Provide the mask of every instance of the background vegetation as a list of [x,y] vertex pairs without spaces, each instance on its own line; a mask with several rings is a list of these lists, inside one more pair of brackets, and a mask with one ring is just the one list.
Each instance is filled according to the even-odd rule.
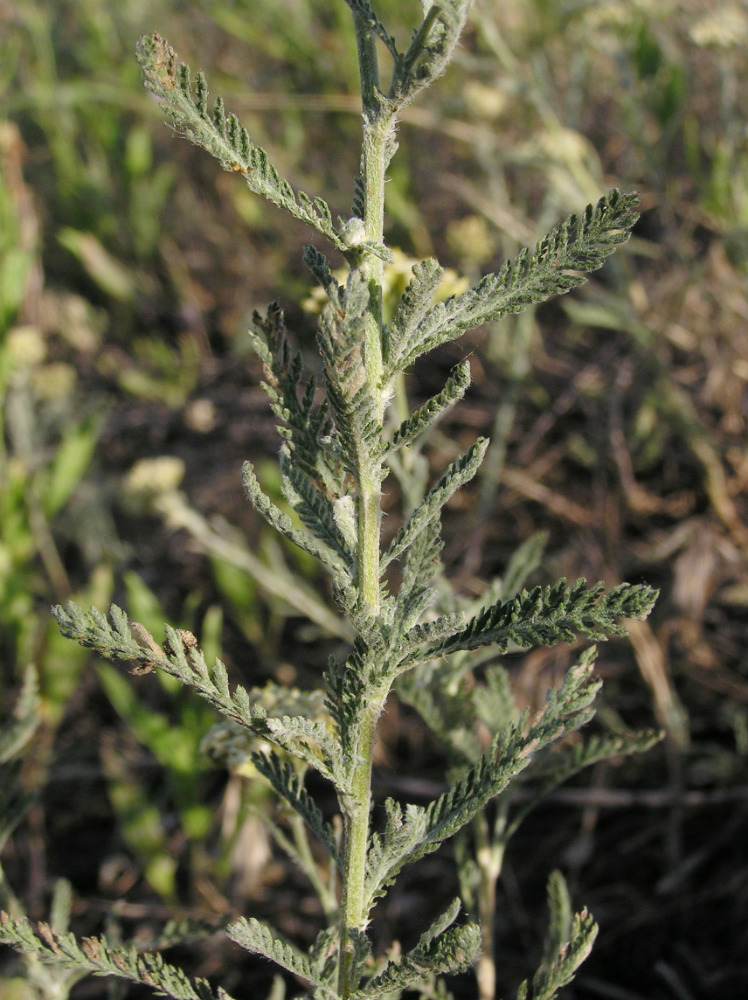
[[[330,650],[346,638],[311,565],[265,532],[241,495],[240,462],[273,457],[278,446],[244,333],[251,310],[279,298],[302,347],[311,341],[313,299],[300,254],[304,235],[167,130],[141,86],[132,50],[141,32],[162,29],[186,61],[201,66],[284,172],[346,214],[358,145],[357,70],[347,7],[304,0],[69,0],[0,0],[0,686],[8,713],[27,663],[38,666],[45,723],[22,775],[35,803],[4,849],[4,874],[32,917],[46,915],[57,879],[73,885],[73,921],[80,932],[159,926],[168,912],[214,920],[237,910],[266,911],[293,937],[313,934],[315,911],[293,867],[257,833],[252,810],[265,807],[263,788],[211,768],[197,748],[213,720],[204,709],[149,675],[132,683],[57,635],[47,615],[52,602],[119,603],[159,636],[164,617],[191,630],[251,685],[271,678],[311,688]],[[470,346],[474,386],[453,414],[433,462],[440,467],[479,432],[492,434],[492,449],[478,486],[451,507],[445,556],[466,593],[479,593],[520,542],[544,531],[547,556],[531,583],[565,576],[650,582],[663,590],[653,617],[600,653],[607,718],[628,725],[661,724],[668,740],[644,758],[593,771],[535,813],[508,856],[498,904],[501,993],[527,974],[539,944],[546,870],[556,862],[602,926],[598,946],[568,995],[623,1000],[745,996],[748,937],[748,613],[748,65],[748,8],[699,0],[566,3],[561,0],[476,0],[472,21],[451,73],[404,117],[396,175],[388,188],[389,242],[403,252],[390,278],[402,283],[410,258],[435,252],[460,275],[473,280],[612,185],[640,191],[644,213],[632,244],[581,292],[480,333]],[[414,716],[393,705],[384,721],[378,792],[417,800],[443,779],[443,760]],[[417,871],[384,918],[407,931],[454,890],[454,863],[445,852]],[[517,688],[532,705],[574,652],[552,648],[513,663]],[[466,349],[462,343],[439,352],[414,371],[413,396],[429,396]],[[214,942],[193,956],[200,976],[216,973],[229,953]],[[2,996],[27,997],[16,960],[8,956],[0,978]],[[102,982],[83,981],[73,996],[103,997]]]

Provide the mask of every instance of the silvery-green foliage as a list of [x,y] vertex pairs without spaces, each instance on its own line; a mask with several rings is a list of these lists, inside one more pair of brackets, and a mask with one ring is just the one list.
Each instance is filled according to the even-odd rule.
[[142,954],[135,949],[110,944],[105,937],[87,937],[79,941],[73,934],[56,931],[50,924],[41,922],[34,925],[26,918],[12,919],[5,913],[0,913],[0,940],[47,963],[74,971],[83,971],[102,976],[114,976],[151,986],[158,994],[172,997],[176,1000],[233,1000],[221,987],[214,991],[204,979],[191,980],[182,970],[165,962],[158,952]]
[[[70,605],[53,610],[63,634],[106,657],[130,664],[134,673],[162,670],[192,689],[227,720],[206,742],[213,756],[263,777],[295,818],[293,843],[276,827],[273,835],[307,875],[330,920],[307,953],[252,916],[232,920],[226,932],[241,948],[277,963],[317,1000],[396,999],[406,990],[441,999],[449,996],[441,976],[469,968],[480,952],[480,927],[460,916],[458,900],[426,928],[414,949],[374,956],[369,928],[374,909],[404,870],[467,828],[493,799],[505,804],[516,784],[531,789],[501,834],[507,840],[537,798],[591,762],[649,746],[655,735],[600,736],[568,746],[562,740],[591,721],[600,682],[594,671],[594,651],[583,653],[535,718],[516,710],[507,673],[495,662],[476,675],[481,657],[586,638],[601,641],[624,632],[624,619],[647,617],[657,594],[647,586],[558,583],[526,590],[526,581],[542,560],[542,536],[528,540],[479,602],[467,602],[449,589],[440,563],[442,514],[451,497],[476,474],[488,444],[480,438],[419,493],[402,458],[469,389],[469,364],[461,363],[433,397],[393,427],[386,411],[396,383],[420,356],[474,328],[578,286],[628,236],[636,218],[636,196],[612,191],[462,294],[434,301],[444,271],[433,259],[418,263],[388,325],[382,315],[383,266],[391,257],[383,238],[384,188],[399,110],[446,70],[469,12],[470,0],[421,0],[423,17],[403,52],[367,0],[346,0],[353,16],[362,81],[362,168],[353,183],[353,214],[335,223],[327,202],[294,190],[219,97],[210,107],[204,75],[194,78],[165,40],[155,33],[141,40],[137,52],[146,85],[158,98],[174,128],[214,156],[256,193],[308,225],[343,257],[349,271],[341,281],[319,248],[306,248],[305,263],[328,298],[317,325],[321,380],[292,348],[279,305],[253,316],[249,338],[263,366],[263,386],[283,440],[279,461],[285,511],[265,493],[250,462],[244,466],[243,483],[250,502],[272,527],[319,561],[331,578],[333,595],[355,638],[346,657],[332,657],[324,677],[324,710],[309,711],[297,692],[267,694],[232,682],[222,661],[207,662],[192,634],[166,627],[163,645],[116,605],[107,614]],[[393,690],[416,708],[446,747],[455,780],[427,806],[388,801],[372,815],[371,771],[378,719]],[[100,937],[78,940],[65,929],[2,915],[0,939],[43,962],[148,984],[161,995],[199,1000],[228,1000],[226,992],[189,977],[156,954],[116,947]],[[590,949],[596,928],[586,911],[573,916],[560,875],[551,877],[551,927],[542,966],[519,997],[550,998],[567,982]],[[409,515],[384,548],[382,536],[382,483],[394,469],[410,505]],[[341,818],[325,816],[305,783],[310,768],[333,787]],[[376,46],[385,46],[393,62],[389,87],[381,81]],[[0,744],[11,752],[25,724],[21,718]],[[306,836],[325,859],[321,872]]]
[[505,263],[498,273],[485,276],[475,287],[426,309],[428,297],[441,278],[441,270],[435,262],[425,262],[411,284],[411,303],[405,314],[407,321],[401,324],[393,323],[388,340],[387,371],[394,374],[407,368],[417,357],[483,323],[497,320],[579,286],[586,280],[586,274],[599,268],[619,244],[626,242],[637,217],[638,196],[613,190],[594,206],[588,206],[580,218],[574,213],[541,240],[532,252],[525,248],[513,261]]
[[193,88],[189,67],[178,61],[175,51],[155,32],[141,39],[137,48],[137,55],[147,87],[161,99],[176,131],[207,150],[218,159],[224,169],[241,174],[252,191],[282,208],[298,219],[302,220],[333,241],[340,250],[346,246],[335,233],[329,207],[322,199],[312,199],[302,192],[294,192],[288,182],[282,179],[264,151],[255,144],[233,113],[227,113],[222,99],[218,98],[209,111],[207,83],[203,74],[198,74]]
[[547,891],[549,912],[549,924],[541,963],[530,985],[527,980],[520,984],[517,994],[517,1000],[554,1000],[560,990],[571,982],[578,968],[589,955],[597,934],[597,927],[587,910],[573,914],[567,887],[561,873],[555,870],[549,878]]

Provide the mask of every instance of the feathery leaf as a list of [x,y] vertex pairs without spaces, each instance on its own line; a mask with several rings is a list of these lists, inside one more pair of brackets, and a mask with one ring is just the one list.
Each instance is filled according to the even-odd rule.
[[366,319],[370,305],[370,290],[366,279],[360,270],[353,270],[344,287],[328,287],[330,300],[319,319],[317,341],[323,360],[328,402],[334,421],[341,462],[358,484],[364,471],[374,468],[381,459],[384,452],[383,434],[377,406],[368,380],[363,349]]
[[233,941],[250,952],[264,956],[289,972],[310,983],[320,992],[319,996],[334,998],[336,993],[323,982],[317,981],[313,967],[306,955],[267,925],[254,918],[247,919],[242,917],[227,926],[226,933]]
[[[499,602],[486,608],[448,638],[429,646],[419,654],[411,654],[411,662],[441,654],[473,649],[486,645],[495,645],[501,652],[510,647],[525,648],[535,645],[550,646],[562,641],[573,642],[577,633],[593,640],[604,640],[613,635],[623,635],[626,631],[622,621],[629,618],[645,618],[651,611],[658,592],[646,585],[620,584],[606,593],[602,582],[588,588],[584,579],[577,580],[571,587],[562,579],[552,586],[534,588],[531,592],[524,591],[512,600]],[[414,626],[407,639],[415,646],[420,642],[429,643],[424,626]]]
[[428,315],[433,305],[435,293],[444,275],[443,269],[434,258],[428,258],[414,265],[411,278],[397,305],[388,330],[384,360],[394,373],[400,369],[390,362],[400,355]]
[[627,240],[638,217],[636,210],[638,199],[635,194],[622,194],[614,189],[598,201],[596,206],[589,205],[582,217],[572,215],[540,241],[532,254],[525,248],[513,262],[507,262],[498,273],[487,275],[474,287],[466,292],[434,305],[407,337],[402,338],[389,355],[387,372],[388,377],[406,369],[417,357],[441,344],[455,339],[467,330],[514,313],[583,284],[586,280],[585,274],[599,268],[616,247]]
[[255,311],[249,335],[253,348],[263,363],[264,380],[261,384],[270,401],[273,412],[284,425],[279,430],[293,456],[295,465],[313,479],[318,480],[331,492],[343,492],[343,481],[335,472],[337,459],[329,439],[333,426],[326,401],[316,404],[316,382],[314,376],[305,372],[300,352],[291,353],[288,345],[283,314],[278,305],[274,303],[268,309],[265,318]]
[[[141,672],[157,668],[175,677],[195,691],[222,714],[278,748],[295,754],[327,776],[332,776],[334,764],[331,740],[327,740],[321,729],[304,729],[304,720],[288,719],[289,727],[284,727],[283,720],[276,719],[271,726],[267,725],[268,712],[258,697],[254,702],[245,688],[238,686],[231,690],[225,666],[219,659],[209,666],[197,645],[187,641],[184,634],[166,626],[166,640],[162,650],[140,624],[130,623],[124,612],[114,604],[111,609],[112,626],[103,614],[95,609],[85,613],[71,602],[64,607],[52,608],[62,634],[110,659],[135,663]],[[137,625],[139,641],[133,636]],[[315,742],[320,752],[315,752]]]
[[33,955],[45,962],[98,975],[122,978],[149,986],[159,995],[182,1000],[232,1000],[224,991],[214,992],[205,979],[190,980],[182,970],[165,962],[159,954],[139,953],[133,948],[113,946],[103,937],[97,938],[89,937],[78,940],[72,933],[57,933],[49,924],[39,923],[35,929],[25,917],[14,921],[7,913],[0,912],[0,941],[26,954]]
[[592,703],[601,683],[594,677],[592,662],[580,662],[568,672],[560,688],[549,691],[544,711],[528,727],[524,717],[514,726],[508,727],[495,737],[488,751],[448,791],[425,807],[407,805],[405,812],[392,801],[387,806],[387,825],[384,834],[373,837],[367,864],[367,900],[372,901],[383,893],[403,867],[430,853],[464,826],[493,798],[504,790],[512,779],[521,773],[540,752],[563,736],[581,727],[594,715]]
[[334,228],[329,207],[320,199],[312,199],[302,192],[295,193],[289,183],[280,177],[265,151],[255,144],[233,114],[226,114],[222,100],[217,101],[212,114],[208,112],[208,94],[204,76],[198,75],[193,93],[188,66],[178,62],[176,52],[159,34],[142,36],[137,45],[137,56],[147,88],[160,99],[176,130],[218,159],[224,169],[241,174],[250,189],[309,225],[326,237],[341,251],[348,249]]
[[[571,982],[580,966],[590,954],[598,931],[598,926],[586,909],[574,915],[561,941],[556,941],[567,918],[565,911],[568,900],[563,899],[565,887],[561,891],[558,872],[553,874],[549,886],[549,904],[551,908],[551,926],[543,962],[533,977],[531,991],[528,995],[528,985],[526,981],[521,984],[517,994],[518,1000],[553,1000],[563,988]],[[551,951],[551,945],[557,943],[556,951]]]
[[[309,532],[311,537],[320,542],[338,557],[339,562],[351,573],[356,559],[349,547],[349,541],[342,532],[335,514],[334,503],[304,470],[297,465],[285,446],[280,453],[280,466],[282,487],[285,497]],[[341,497],[337,501],[346,499]]]
[[462,362],[451,374],[443,390],[429,400],[401,424],[394,433],[391,444],[388,449],[388,455],[400,448],[410,445],[433,426],[447,410],[463,397],[470,384],[470,367],[468,362]]
[[420,982],[433,976],[464,971],[472,965],[478,956],[481,944],[480,929],[476,923],[455,927],[451,927],[460,906],[457,899],[445,913],[441,915],[421,937],[417,946],[398,961],[390,961],[383,970],[352,995],[352,1000],[380,997],[416,986]]
[[403,527],[398,530],[380,564],[383,571],[392,560],[397,558],[413,544],[418,537],[440,514],[442,508],[456,491],[472,479],[476,473],[484,456],[488,443],[487,439],[479,438],[466,452],[451,464],[437,484],[429,491]]
[[268,753],[257,752],[253,755],[252,760],[259,773],[263,775],[289,806],[302,817],[312,831],[322,841],[334,862],[340,866],[340,860],[332,828],[325,821],[319,809],[304,787],[303,779],[288,761],[281,760],[273,750]]
[[339,581],[350,582],[350,573],[348,565],[341,557],[340,553],[317,538],[307,530],[300,530],[295,527],[289,517],[281,511],[263,491],[258,481],[251,462],[247,461],[243,464],[242,481],[246,494],[253,505],[269,524],[305,551],[312,555],[329,568]]

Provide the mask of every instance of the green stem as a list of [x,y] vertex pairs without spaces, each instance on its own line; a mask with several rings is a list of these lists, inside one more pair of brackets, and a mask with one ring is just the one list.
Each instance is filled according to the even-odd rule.
[[[366,243],[379,244],[383,243],[386,171],[394,141],[395,116],[375,87],[371,88],[365,81],[364,70],[372,61],[361,61],[364,114],[361,172],[364,189],[364,236]],[[360,468],[358,512],[359,561],[358,576],[361,596],[368,613],[375,619],[379,613],[379,575],[381,504],[381,462],[377,459]],[[385,390],[383,386],[383,334],[382,291],[384,264],[380,257],[364,250],[357,264],[370,289],[370,300],[365,332],[364,353],[367,380],[378,405],[377,419],[383,425],[385,404]]]
[[[377,403],[379,422],[383,424],[386,398],[383,385],[383,327],[382,304],[383,260],[365,250],[366,243],[379,245],[383,242],[386,169],[394,146],[395,114],[380,91],[375,38],[365,15],[353,11],[358,48],[363,109],[363,133],[361,167],[364,196],[364,248],[350,262],[359,268],[370,290],[370,301],[364,338],[364,356],[367,382]],[[350,793],[343,805],[346,820],[338,992],[344,1000],[358,987],[354,972],[355,936],[364,931],[368,922],[368,908],[365,898],[366,861],[370,830],[371,776],[377,721],[389,691],[388,687],[369,692],[361,711],[356,730],[356,749],[352,763]],[[359,466],[357,511],[358,515],[357,575],[361,601],[368,616],[376,620],[380,613],[381,459],[364,454]]]
[[[358,577],[362,600],[370,616],[375,619],[379,613],[379,573],[381,506],[381,462],[377,460],[363,463],[360,469],[358,511]],[[381,244],[383,240],[385,175],[395,126],[394,114],[381,108],[373,122],[365,113],[361,169],[365,195],[364,233],[367,242]],[[372,393],[378,404],[377,416],[381,426],[384,420],[385,394],[382,384],[383,369],[382,342],[383,325],[382,308],[383,261],[374,254],[364,252],[358,266],[370,289],[370,302],[365,333],[364,354],[367,379]]]
[[356,989],[357,983],[353,980],[354,934],[365,930],[368,923],[368,909],[365,902],[365,880],[371,801],[371,773],[377,721],[384,699],[372,699],[368,701],[359,723],[358,760],[352,775],[350,802],[346,812],[346,843],[341,922],[340,959],[338,973],[338,992],[341,998],[346,998]]

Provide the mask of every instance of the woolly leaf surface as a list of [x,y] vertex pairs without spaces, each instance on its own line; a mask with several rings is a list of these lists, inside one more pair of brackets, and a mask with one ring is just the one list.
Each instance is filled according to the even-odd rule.
[[524,310],[528,306],[566,292],[584,283],[586,274],[599,268],[618,245],[626,241],[637,218],[638,197],[634,194],[625,194],[613,189],[594,206],[589,205],[582,216],[571,215],[539,242],[531,254],[527,248],[497,273],[488,275],[466,292],[435,304],[407,338],[402,339],[388,361],[388,377],[404,370],[419,356],[439,345],[457,338],[467,330]]
[[249,952],[262,955],[294,975],[308,982],[321,991],[319,996],[334,998],[335,993],[322,982],[315,981],[314,970],[307,956],[273,929],[255,918],[246,919],[242,917],[227,926],[226,933],[231,939]]
[[347,248],[333,228],[329,207],[320,199],[312,199],[306,194],[297,195],[272,164],[266,152],[255,144],[233,114],[226,115],[223,102],[219,100],[212,115],[208,113],[207,104],[208,93],[203,75],[199,74],[194,91],[191,85],[189,68],[178,61],[175,51],[160,35],[155,33],[140,38],[136,51],[146,86],[160,99],[176,130],[218,159],[224,169],[242,175],[250,190],[282,208],[329,239],[343,252]]
[[111,945],[105,937],[87,937],[79,940],[72,933],[58,933],[45,923],[39,923],[35,929],[25,917],[14,921],[4,911],[0,915],[0,941],[27,955],[32,955],[44,962],[97,975],[118,977],[149,986],[159,995],[171,997],[180,1000],[232,1000],[224,991],[214,992],[205,979],[190,980],[181,969],[168,963],[157,953],[139,953],[136,949]]
[[480,437],[471,448],[451,464],[437,484],[430,490],[402,528],[398,530],[381,562],[382,570],[411,546],[422,532],[440,515],[441,510],[455,492],[472,479],[479,467],[489,442]]

